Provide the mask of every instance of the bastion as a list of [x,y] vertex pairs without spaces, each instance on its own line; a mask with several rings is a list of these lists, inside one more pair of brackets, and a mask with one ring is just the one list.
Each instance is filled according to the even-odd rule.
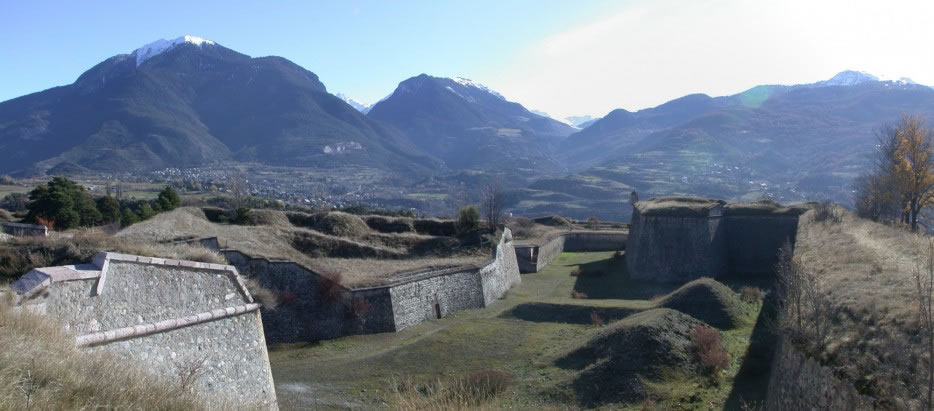
[[797,231],[798,217],[809,208],[802,206],[783,206],[770,200],[753,203],[730,203],[720,200],[690,197],[664,197],[633,202],[633,213],[626,253],[627,268],[631,279],[665,282],[684,282],[703,277],[746,276],[769,275],[773,272],[779,249],[787,242],[793,247]]
[[11,285],[19,305],[25,309],[51,317],[76,336],[76,345],[95,351],[110,351],[117,360],[145,368],[170,381],[177,381],[186,375],[198,375],[191,389],[207,396],[249,408],[276,409],[277,404],[259,308],[234,266],[145,257],[113,253],[99,253],[90,264],[35,268]]
[[[279,261],[248,255],[236,249],[220,249],[228,261],[279,298],[276,309],[262,310],[267,340],[270,344],[304,342],[331,339],[345,336],[399,331],[422,322],[447,316],[463,310],[483,308],[504,296],[509,289],[521,282],[511,232],[507,227],[493,250],[492,258],[478,265],[437,269],[428,269],[397,273],[388,278],[385,285],[362,288],[349,288],[294,261]],[[195,239],[188,242],[198,242],[204,245],[217,244],[209,239]]]

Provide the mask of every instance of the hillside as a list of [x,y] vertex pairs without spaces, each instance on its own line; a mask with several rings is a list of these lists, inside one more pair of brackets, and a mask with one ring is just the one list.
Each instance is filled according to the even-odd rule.
[[[713,98],[702,95],[687,96],[655,108],[633,112],[617,110],[567,139],[562,150],[569,165],[591,165],[584,170],[558,178],[543,179],[532,184],[526,199],[558,195],[565,196],[561,203],[546,205],[566,209],[546,210],[576,216],[568,207],[597,210],[593,213],[601,217],[628,219],[628,211],[616,212],[611,205],[627,202],[630,190],[637,190],[643,198],[667,195],[694,195],[749,201],[765,197],[787,202],[829,198],[845,204],[850,202],[850,183],[867,165],[875,140],[874,133],[883,123],[895,121],[902,113],[913,113],[930,118],[934,117],[934,89],[904,81],[879,81],[865,76],[855,81],[847,71],[827,81],[795,86],[759,86],[737,95]],[[515,211],[546,209],[531,201],[527,201]]]
[[453,222],[430,219],[392,218],[377,216],[360,216],[338,212],[312,214],[266,210],[252,210],[249,221],[238,224],[227,223],[225,213],[220,209],[183,207],[130,226],[118,233],[117,237],[125,240],[167,242],[184,239],[217,236],[221,246],[236,249],[251,256],[296,262],[319,273],[333,273],[341,276],[341,284],[348,287],[374,286],[393,282],[406,273],[429,268],[446,268],[478,265],[490,258],[488,244],[481,243],[480,237],[455,237]]
[[802,216],[794,254],[809,272],[814,273],[817,279],[817,291],[826,298],[826,337],[822,342],[812,338],[799,342],[803,350],[833,370],[836,375],[854,384],[861,393],[873,399],[883,408],[916,409],[919,405],[897,401],[920,398],[919,388],[923,386],[923,354],[918,351],[925,343],[919,333],[918,299],[914,279],[917,270],[927,270],[920,261],[927,261],[928,240],[899,228],[887,226],[844,213],[840,222],[814,220],[811,212]]
[[507,100],[496,92],[467,79],[434,77],[423,74],[401,82],[392,95],[373,106],[366,116],[394,126],[410,137],[417,146],[442,159],[447,167],[456,169],[475,168],[521,170],[526,169],[551,172],[561,169],[552,155],[554,146],[574,131],[572,126],[532,113],[521,105]]
[[72,85],[58,87],[0,103],[0,150],[6,154],[0,173],[36,174],[51,170],[68,173],[90,170],[111,172],[136,171],[169,167],[190,167],[228,160],[255,161],[278,165],[328,168],[348,164],[405,172],[420,172],[437,167],[437,161],[409,143],[403,135],[370,120],[336,96],[331,95],[315,74],[281,57],[252,58],[215,43],[187,35],[171,42],[163,40],[110,58],[83,73]]

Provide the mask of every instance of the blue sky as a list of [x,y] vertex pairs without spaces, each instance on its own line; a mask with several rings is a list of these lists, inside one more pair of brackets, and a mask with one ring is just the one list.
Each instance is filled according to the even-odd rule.
[[471,1],[379,1],[151,2],[125,1],[3,1],[0,11],[0,101],[73,81],[84,71],[113,54],[127,53],[156,39],[195,34],[251,56],[281,55],[318,74],[331,92],[340,92],[370,103],[390,93],[400,81],[423,72],[438,76],[465,76],[494,88],[510,99],[557,116],[581,114],[602,115],[614,108],[641,109],[693,92],[721,95],[735,93],[758,84],[814,82],[849,68],[895,77],[907,76],[925,84],[934,84],[934,53],[929,52],[934,31],[928,20],[934,13],[934,2],[919,0],[869,1],[847,0],[805,1],[708,0],[554,1],[547,0]]

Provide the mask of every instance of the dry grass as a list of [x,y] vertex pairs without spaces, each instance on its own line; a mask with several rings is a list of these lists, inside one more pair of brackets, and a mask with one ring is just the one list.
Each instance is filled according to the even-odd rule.
[[706,326],[698,326],[691,331],[690,337],[696,354],[704,372],[711,378],[718,378],[722,370],[726,369],[729,365],[730,361],[730,357],[729,353],[723,345],[719,331],[713,328]]
[[693,197],[661,197],[637,202],[635,206],[642,215],[659,215],[682,216],[707,216],[712,208],[717,205],[726,204],[721,200]]
[[497,396],[507,390],[513,381],[512,377],[500,371],[484,370],[456,378],[438,379],[422,383],[416,382],[410,379],[402,382],[393,384],[396,404],[397,408],[410,410],[441,409],[477,409],[490,402]]
[[7,222],[14,221],[14,216],[8,211],[4,209],[0,209],[0,222]]
[[214,408],[206,406],[205,401],[184,388],[180,382],[154,377],[133,364],[117,361],[105,352],[93,353],[79,350],[74,344],[74,336],[65,333],[60,326],[47,318],[18,309],[12,309],[9,302],[5,301],[0,306],[0,365],[0,409],[138,409],[179,410]]
[[840,222],[814,220],[812,211],[802,217],[797,238],[795,256],[801,259],[802,265],[816,275],[818,288],[830,303],[829,324],[826,342],[810,342],[807,350],[833,368],[837,374],[851,381],[863,392],[880,398],[881,404],[898,407],[899,401],[916,396],[912,389],[918,377],[915,368],[920,361],[906,348],[920,345],[916,291],[913,276],[923,256],[927,242],[925,238],[907,231],[861,219],[850,213],[841,213]]
[[[250,226],[212,223],[208,221],[201,209],[187,207],[160,214],[149,220],[135,224],[117,234],[118,238],[133,241],[168,241],[184,237],[218,237],[221,247],[237,249],[249,255],[277,260],[294,261],[316,272],[334,271],[342,273],[342,284],[353,288],[382,285],[392,281],[400,273],[431,268],[478,265],[490,257],[488,247],[454,247],[446,241],[455,239],[413,233],[388,234],[375,232],[357,216],[341,213],[352,218],[348,224],[332,221],[331,228],[341,231],[348,227],[357,235],[348,237],[331,235],[309,228],[319,226],[322,215],[269,211],[285,218],[263,217],[268,221],[276,221],[276,224]],[[445,231],[448,221],[422,219],[410,221],[418,228],[423,225],[432,230]]]
[[56,233],[49,237],[14,237],[5,242],[0,243],[0,278],[13,279],[36,267],[77,264],[90,262],[96,254],[102,251],[110,251],[136,255],[177,259],[222,264],[226,264],[224,257],[206,248],[190,245],[173,245],[148,243],[137,240],[120,239],[96,229],[74,231],[63,235]]

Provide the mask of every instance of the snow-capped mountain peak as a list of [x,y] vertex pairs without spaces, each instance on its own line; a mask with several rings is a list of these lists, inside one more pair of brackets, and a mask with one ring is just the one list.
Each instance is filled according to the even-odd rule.
[[497,92],[479,83],[469,79],[461,77],[455,77],[450,79],[463,86],[468,87],[475,88],[491,94],[504,100],[506,99],[503,96]]
[[896,78],[872,74],[864,71],[846,70],[834,75],[831,79],[815,83],[816,86],[848,86],[860,84],[868,82],[891,82],[902,85],[913,85],[918,84],[909,78],[905,77]]
[[137,67],[153,57],[169,50],[181,44],[187,43],[202,47],[206,44],[209,45],[215,45],[215,42],[197,36],[187,35],[172,40],[160,39],[136,49],[133,53],[136,58],[136,63]]
[[360,112],[365,114],[372,108],[373,104],[367,104],[338,92],[335,96],[343,100],[355,109]]

